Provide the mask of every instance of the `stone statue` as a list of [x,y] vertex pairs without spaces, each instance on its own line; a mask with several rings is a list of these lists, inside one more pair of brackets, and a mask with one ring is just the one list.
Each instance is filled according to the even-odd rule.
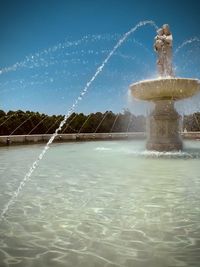
[[163,77],[164,76],[174,76],[173,72],[172,63],[172,42],[173,40],[172,35],[170,31],[169,26],[168,24],[164,24],[161,28],[157,30],[157,35],[155,38],[154,49],[157,53],[158,57],[157,64],[159,74]]

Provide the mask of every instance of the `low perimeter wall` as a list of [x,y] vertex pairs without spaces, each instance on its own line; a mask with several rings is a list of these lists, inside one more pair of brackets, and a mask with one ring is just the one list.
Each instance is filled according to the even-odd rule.
[[[84,141],[105,140],[123,140],[140,139],[144,139],[146,135],[144,132],[132,132],[130,133],[91,133],[69,134],[60,134],[55,138],[55,142],[63,142],[80,141]],[[4,136],[0,136],[0,145],[2,146],[14,144],[24,144],[43,143],[47,143],[50,138],[53,135],[49,134],[40,135],[42,134],[38,135],[18,135]],[[186,133],[181,133],[182,137],[185,139],[199,139],[200,141],[200,132],[188,132]]]
[[[101,140],[115,140],[120,139],[118,140],[129,139],[144,139],[145,137],[145,133],[141,132],[136,132],[132,133],[90,133],[70,134],[61,134],[57,135],[54,141],[55,142],[61,142],[80,141]],[[52,134],[40,134],[38,135],[16,135],[4,136],[0,136],[0,145],[23,144],[40,143],[47,143],[50,138],[51,138]]]

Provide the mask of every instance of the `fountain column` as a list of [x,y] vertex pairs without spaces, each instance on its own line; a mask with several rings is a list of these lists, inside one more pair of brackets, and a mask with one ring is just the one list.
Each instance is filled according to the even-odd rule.
[[159,76],[157,79],[140,81],[131,85],[130,88],[133,97],[140,100],[150,101],[154,103],[154,109],[149,116],[147,124],[147,142],[146,147],[150,150],[165,151],[178,150],[182,150],[182,142],[180,132],[180,124],[179,119],[180,117],[174,107],[175,100],[176,101],[187,98],[192,96],[200,91],[200,81],[196,79],[180,78],[175,78],[172,66],[172,35],[169,29],[169,25],[165,24],[157,31],[157,35],[155,38],[154,48],[157,53],[157,65]]
[[158,100],[154,102],[155,105],[154,109],[149,116],[147,123],[147,143],[146,145],[147,149],[152,150],[162,151],[181,150],[182,148],[182,141],[180,135],[180,124],[179,120],[180,116],[177,112],[174,107],[174,100]]

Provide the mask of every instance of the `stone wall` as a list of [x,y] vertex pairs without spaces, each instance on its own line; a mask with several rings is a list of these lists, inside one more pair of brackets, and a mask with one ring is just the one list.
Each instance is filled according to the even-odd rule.
[[[63,142],[82,141],[103,140],[118,140],[145,139],[147,135],[143,132],[133,132],[131,133],[94,133],[96,134],[91,133],[69,134],[62,134],[58,135],[55,139],[55,142]],[[0,136],[0,145],[5,146],[3,145],[20,144],[24,144],[43,143],[47,143],[51,136],[51,134],[45,134],[43,135],[18,135],[4,136]],[[186,132],[188,133],[183,133],[181,134],[184,139],[199,139],[200,141],[200,132]]]
[[[133,133],[90,133],[70,134],[60,134],[56,137],[54,141],[57,142],[62,142],[79,141],[100,140],[115,140],[120,139],[118,140],[125,139],[144,139],[145,137],[145,133],[141,132],[137,132]],[[47,143],[50,138],[53,135],[49,134],[45,134],[43,135],[18,135],[4,136],[0,136],[0,145],[23,144],[42,143]]]

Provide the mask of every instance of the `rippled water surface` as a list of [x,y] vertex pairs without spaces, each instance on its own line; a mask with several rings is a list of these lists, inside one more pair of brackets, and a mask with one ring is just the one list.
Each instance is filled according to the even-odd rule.
[[[20,194],[15,203],[9,210],[5,218],[0,224],[0,266],[36,267],[40,266],[67,267],[109,267],[120,266],[133,267],[200,266],[200,141],[187,142],[184,152],[166,153],[146,152],[142,141],[101,141],[93,142],[54,144],[49,151]],[[0,147],[0,207],[3,208],[19,185],[25,174],[42,149],[43,145]]]

